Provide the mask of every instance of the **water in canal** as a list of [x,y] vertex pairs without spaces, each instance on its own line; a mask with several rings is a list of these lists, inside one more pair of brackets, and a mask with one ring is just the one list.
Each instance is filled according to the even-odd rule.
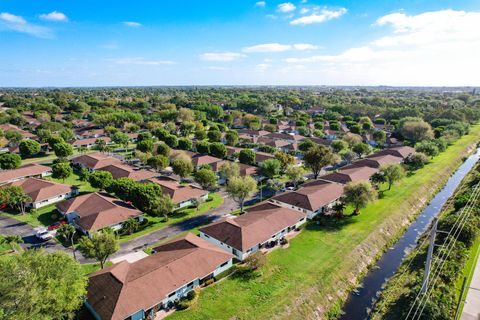
[[439,213],[442,207],[459,185],[462,180],[480,158],[480,148],[475,153],[468,157],[468,158],[449,179],[442,189],[409,227],[401,238],[387,251],[383,255],[376,264],[365,276],[360,287],[352,292],[350,294],[343,308],[344,314],[338,319],[343,320],[361,320],[368,319],[368,311],[372,308],[380,293],[384,284],[397,271],[405,257],[416,245],[419,237],[425,232],[435,216]]

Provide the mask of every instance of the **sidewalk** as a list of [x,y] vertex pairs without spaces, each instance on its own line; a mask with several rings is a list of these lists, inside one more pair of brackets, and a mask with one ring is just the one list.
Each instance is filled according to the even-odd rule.
[[480,258],[476,264],[473,277],[468,290],[463,309],[460,319],[463,320],[476,320],[480,319]]

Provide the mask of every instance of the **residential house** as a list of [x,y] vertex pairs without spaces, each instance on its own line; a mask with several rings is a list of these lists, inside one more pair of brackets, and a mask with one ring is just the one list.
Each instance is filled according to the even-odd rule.
[[212,171],[214,165],[220,163],[218,162],[223,162],[223,159],[222,159],[208,155],[196,154],[192,158],[191,157],[193,166],[197,169],[204,165],[208,165],[212,167]]
[[108,165],[104,167],[99,168],[99,170],[111,172],[113,179],[124,178],[128,178],[132,179],[136,181],[144,181],[151,178],[155,177],[159,175],[159,173],[151,171],[140,169],[136,169],[126,164],[120,163],[114,163]]
[[165,177],[160,177],[156,178],[151,178],[145,181],[150,182],[160,185],[163,194],[169,195],[175,205],[175,209],[183,208],[192,205],[195,199],[199,199],[205,201],[208,199],[208,192],[200,188],[193,185],[183,185],[179,184],[176,180]]
[[288,191],[275,196],[270,199],[273,203],[302,212],[302,213],[306,214],[308,219],[311,219],[320,213],[323,213],[329,210],[334,203],[342,196],[344,187],[340,184],[319,180],[318,180],[304,184],[300,189],[293,191]]
[[128,203],[113,197],[107,194],[95,192],[83,195],[67,200],[56,205],[58,211],[66,218],[68,222],[73,224],[79,230],[88,235],[92,232],[109,227],[116,231],[122,229],[122,223],[131,218],[137,219],[139,221],[143,221],[143,213]]
[[229,160],[233,160],[232,161],[236,160],[235,153],[237,156],[237,158],[241,150],[244,150],[241,148],[229,146],[226,146],[227,152],[227,156],[225,157]]
[[4,133],[8,131],[16,131],[20,133],[22,137],[22,139],[37,139],[37,136],[27,131],[22,129],[15,125],[7,123],[3,124],[0,124],[0,128]]
[[273,154],[262,152],[256,151],[255,154],[255,163],[257,166],[259,165],[266,160],[271,159],[275,159],[275,157]]
[[356,167],[339,170],[339,171],[325,175],[320,177],[320,179],[324,180],[338,183],[342,184],[346,184],[351,182],[355,182],[368,181],[374,173],[378,172],[378,169],[366,166]]
[[378,152],[367,157],[368,158],[384,155],[392,155],[397,157],[401,157],[403,159],[407,158],[410,155],[415,153],[415,149],[413,147],[405,146],[397,146],[399,147],[387,148],[389,149],[384,149]]
[[264,137],[276,140],[285,140],[291,143],[298,142],[303,140],[306,138],[303,136],[294,134],[278,133],[270,133],[264,136]]
[[78,139],[72,142],[72,146],[75,148],[85,148],[89,149],[95,146],[97,140],[102,140],[106,142],[106,144],[112,144],[111,138],[109,137],[100,137],[98,138],[92,138],[82,139]]
[[157,311],[171,307],[175,301],[185,296],[196,287],[205,284],[207,280],[214,278],[232,266],[232,255],[227,253],[208,242],[188,232],[187,235],[164,244],[153,249],[154,254],[132,263],[125,260],[98,271],[90,275],[85,304],[96,319],[107,320],[127,320],[154,319]]
[[107,166],[113,164],[122,163],[119,159],[100,152],[92,153],[77,156],[72,159],[72,164],[79,168],[85,168],[92,172],[99,169]]
[[77,131],[76,134],[77,139],[84,139],[95,138],[104,137],[107,135],[104,129],[102,128],[93,128],[89,127],[91,128],[85,128]]
[[280,206],[270,202],[264,202],[248,209],[246,213],[237,217],[231,218],[225,218],[204,227],[200,228],[200,237],[214,244],[227,252],[231,253],[239,260],[244,260],[248,255],[265,247],[276,243],[284,237],[289,232],[296,229],[306,222],[306,214],[295,210]]
[[76,187],[36,178],[25,178],[27,179],[17,180],[6,185],[9,186],[19,186],[31,199],[31,201],[26,202],[26,207],[36,209],[71,198],[72,197],[78,195],[78,188]]
[[13,182],[19,180],[27,178],[33,178],[31,177],[41,178],[52,174],[52,170],[50,167],[41,165],[34,163],[28,164],[13,170],[6,170],[0,171],[0,185]]
[[400,157],[394,156],[390,154],[386,154],[384,155],[375,155],[369,158],[362,159],[354,162],[353,163],[342,168],[343,169],[363,167],[379,168],[382,166],[392,164],[399,164],[404,160]]

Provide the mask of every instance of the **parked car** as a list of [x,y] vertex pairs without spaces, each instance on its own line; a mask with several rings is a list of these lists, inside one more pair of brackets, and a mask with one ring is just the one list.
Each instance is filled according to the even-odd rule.
[[63,220],[59,221],[58,221],[54,223],[49,226],[48,225],[48,230],[55,230],[61,227],[62,225],[67,224],[67,222]]
[[35,236],[40,239],[46,241],[51,239],[55,236],[56,232],[57,231],[53,230],[49,231],[47,228],[43,227],[39,227],[34,229],[35,231]]

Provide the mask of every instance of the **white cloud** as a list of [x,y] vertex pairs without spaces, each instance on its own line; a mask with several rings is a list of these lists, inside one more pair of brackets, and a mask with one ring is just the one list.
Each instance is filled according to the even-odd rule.
[[260,44],[243,48],[242,51],[246,53],[255,53],[278,52],[283,52],[293,50],[297,50],[299,51],[315,49],[318,47],[311,44],[304,43],[300,43],[291,45],[292,44],[269,43]]
[[470,12],[450,10],[440,10],[410,16],[404,13],[394,13],[379,18],[373,26],[378,27],[387,27],[392,28],[390,34],[376,39],[361,46],[347,49],[340,53],[329,55],[318,55],[307,57],[291,58],[284,60],[290,64],[309,63],[318,66],[324,75],[339,81],[343,78],[343,83],[406,85],[479,85],[480,62],[478,64],[478,52],[480,52],[480,12]]
[[23,33],[42,38],[50,38],[52,35],[50,29],[45,27],[29,23],[27,20],[20,16],[5,12],[1,12],[0,15],[0,31],[3,29]]
[[258,63],[255,67],[256,71],[260,72],[264,72],[268,70],[271,66],[271,64],[263,63],[259,64]]
[[242,58],[246,56],[245,55],[240,53],[230,52],[212,52],[210,53],[204,53],[199,56],[201,60],[208,61],[212,61],[227,62],[237,60]]
[[282,3],[278,5],[278,11],[285,13],[291,12],[295,10],[296,8],[297,7],[293,4],[289,2],[285,2],[287,3]]
[[125,24],[123,25],[130,27],[138,27],[142,26],[142,24],[137,22],[131,21],[126,21],[122,23]]
[[318,13],[314,13],[310,15],[301,17],[290,21],[291,26],[292,25],[307,25],[317,23],[321,23],[332,19],[337,18],[345,14],[348,11],[344,8],[340,8],[342,9],[335,10],[323,9]]
[[56,11],[54,11],[46,14],[42,14],[39,16],[41,20],[60,22],[67,22],[68,20],[68,18],[64,13]]
[[135,57],[133,58],[123,58],[113,59],[112,61],[116,63],[116,64],[127,65],[141,65],[152,66],[167,65],[171,65],[175,64],[175,62],[170,60],[148,60],[144,58],[139,57]]
[[302,15],[307,13],[311,10],[308,8],[304,8],[306,7],[300,9],[300,14],[302,14]]
[[255,3],[255,6],[260,7],[264,7],[266,6],[266,2],[264,1],[259,1]]

